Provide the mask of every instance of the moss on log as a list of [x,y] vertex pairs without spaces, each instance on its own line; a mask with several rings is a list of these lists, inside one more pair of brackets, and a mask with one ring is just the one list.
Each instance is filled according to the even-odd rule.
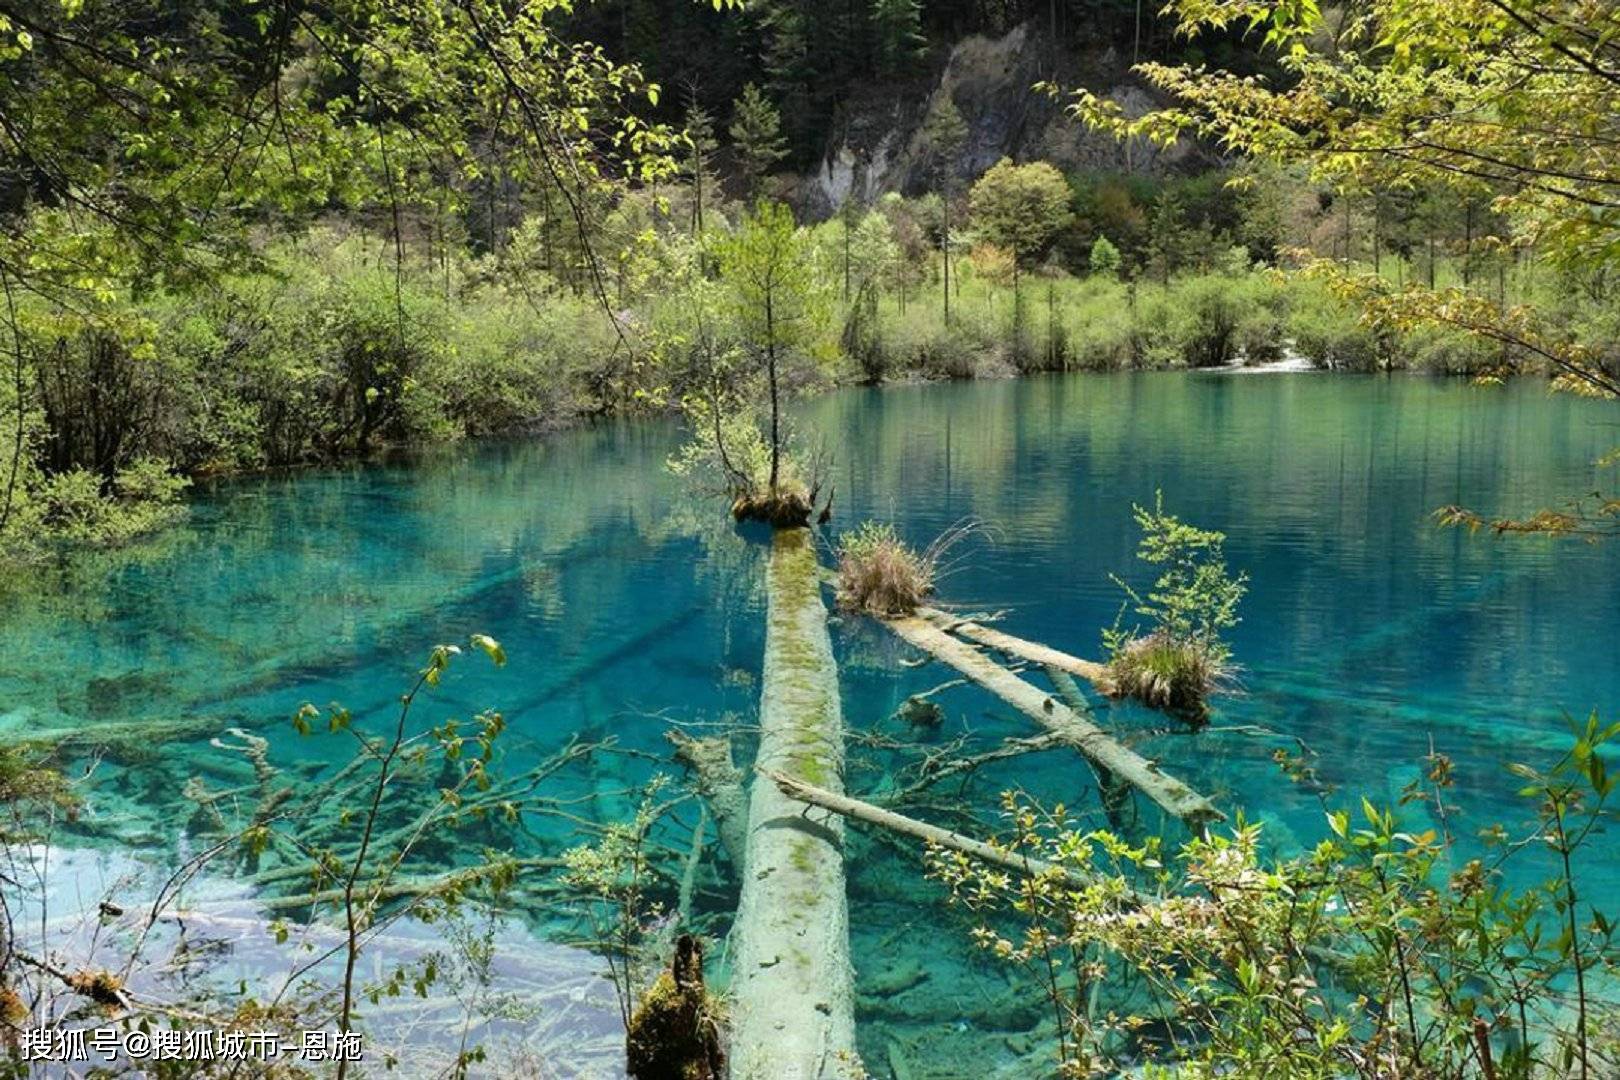
[[725,1058],[721,1050],[717,1012],[705,990],[701,947],[696,938],[683,933],[677,941],[675,954],[667,971],[661,973],[638,1004],[629,1022],[626,1042],[628,1074],[637,1080],[720,1080],[724,1075]]
[[[860,1075],[854,1047],[853,974],[850,963],[842,820],[813,820],[805,803],[790,797],[768,780],[756,779],[751,786],[744,876],[735,928],[736,952],[731,991],[735,1004],[730,1056],[732,1080],[811,1080]],[[836,791],[842,791],[843,731],[837,679],[812,538],[807,528],[779,530],[774,539],[768,569],[768,617],[757,767]]]

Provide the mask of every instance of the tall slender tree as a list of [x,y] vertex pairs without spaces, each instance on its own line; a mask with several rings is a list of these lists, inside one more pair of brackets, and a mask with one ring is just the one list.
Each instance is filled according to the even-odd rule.
[[942,90],[937,96],[923,125],[921,137],[940,197],[942,214],[940,241],[942,264],[942,285],[943,317],[946,324],[951,322],[950,303],[951,201],[954,194],[952,180],[955,174],[955,156],[967,138],[967,126],[950,95]]
[[782,203],[760,199],[720,252],[722,276],[730,288],[738,322],[751,351],[756,355],[764,372],[768,396],[770,461],[768,479],[769,493],[773,503],[781,494],[784,439],[782,420],[782,378],[784,365],[801,353],[815,333],[817,309],[807,233],[797,228],[791,211]]
[[713,117],[698,102],[694,88],[689,88],[684,123],[684,129],[688,145],[684,169],[693,186],[692,228],[694,233],[702,233],[703,227],[704,197],[707,183],[710,178],[713,154],[718,148]]

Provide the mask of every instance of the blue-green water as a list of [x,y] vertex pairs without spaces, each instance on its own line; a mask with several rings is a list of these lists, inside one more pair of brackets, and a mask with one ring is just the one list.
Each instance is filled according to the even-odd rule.
[[[1479,536],[1434,527],[1431,511],[1449,502],[1521,513],[1603,485],[1593,461],[1620,442],[1614,409],[1521,385],[1492,389],[1406,378],[1144,374],[848,391],[804,404],[798,426],[823,438],[835,457],[836,529],[870,516],[890,520],[919,543],[965,517],[985,523],[993,540],[965,546],[941,598],[974,609],[1007,609],[1006,630],[1091,656],[1121,601],[1109,572],[1139,577],[1130,507],[1162,489],[1169,510],[1228,535],[1228,560],[1252,578],[1235,644],[1246,693],[1224,701],[1210,733],[1152,738],[1144,750],[1229,810],[1245,806],[1286,846],[1321,834],[1317,796],[1290,786],[1270,757],[1297,738],[1317,752],[1321,778],[1345,791],[1393,799],[1432,746],[1457,760],[1457,800],[1471,824],[1524,818],[1505,765],[1557,754],[1567,713],[1620,712],[1620,547]],[[580,734],[646,753],[603,758],[592,775],[558,780],[595,817],[628,814],[632,788],[660,767],[671,722],[750,720],[763,644],[761,550],[732,533],[716,505],[685,496],[661,466],[680,438],[671,423],[613,423],[530,442],[461,446],[408,461],[222,484],[198,494],[189,523],[131,561],[76,574],[71,585],[9,600],[0,627],[0,726],[32,730],[206,717],[273,735],[272,758],[282,764],[348,753],[331,739],[297,739],[287,720],[301,702],[344,701],[364,723],[382,719],[430,645],[487,631],[507,647],[508,667],[463,663],[432,701],[431,718],[496,706],[512,726],[502,766],[515,769]],[[967,1046],[989,1067],[1015,1070],[1039,1037],[1019,1033],[1035,1020],[1002,1007],[1017,987],[958,935],[943,949],[940,927],[964,928],[904,859],[863,838],[849,884],[861,984],[919,965],[926,977],[894,996],[867,999],[861,1048],[873,1065],[897,1042],[921,1069],[948,1076]],[[156,761],[105,765],[86,817],[140,850],[177,850],[186,809],[163,810],[205,743],[175,743]],[[872,628],[844,619],[834,626],[849,725],[914,738],[886,720],[906,695],[944,680],[941,669],[900,666],[903,653]],[[986,770],[955,799],[992,815],[996,791],[1017,783],[1040,797],[1093,805],[1090,776],[1075,760],[1051,753]],[[976,690],[948,691],[942,740],[969,731],[976,746],[1029,730]],[[857,749],[848,785],[856,793],[882,787],[893,759]],[[1590,889],[1616,896],[1618,859],[1589,865]],[[579,839],[549,822],[523,843],[548,851]],[[1103,713],[1127,731],[1155,726],[1152,715],[1124,707]],[[716,877],[707,905],[721,911],[725,885]]]

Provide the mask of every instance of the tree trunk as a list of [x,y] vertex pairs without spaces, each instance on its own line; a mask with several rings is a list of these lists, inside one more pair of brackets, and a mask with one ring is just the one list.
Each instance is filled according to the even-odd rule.
[[[815,821],[806,814],[807,804],[782,792],[774,783],[756,778],[751,789],[744,877],[735,926],[735,966],[730,990],[734,1001],[731,1054],[733,1080],[825,1080],[855,1074],[853,999],[841,820]],[[841,794],[844,750],[837,674],[821,596],[814,544],[808,528],[792,528],[775,533],[768,571],[768,617],[757,767]]]
[[771,417],[770,425],[771,457],[769,480],[770,495],[774,498],[778,489],[780,453],[778,373],[774,327],[774,308],[771,293],[766,291],[766,322],[767,356]]

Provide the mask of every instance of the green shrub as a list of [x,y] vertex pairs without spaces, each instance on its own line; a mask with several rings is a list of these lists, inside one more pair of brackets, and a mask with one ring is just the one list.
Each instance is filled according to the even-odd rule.
[[90,546],[116,545],[137,538],[177,519],[185,511],[179,500],[190,482],[172,473],[166,463],[153,459],[140,459],[118,473],[109,485],[88,469],[75,469],[40,479],[28,498],[29,509],[19,515],[19,524],[31,517],[54,539]]
[[1415,370],[1446,374],[1475,374],[1500,365],[1504,355],[1501,346],[1480,336],[1449,328],[1426,325],[1410,329],[1399,338],[1399,356],[1404,365]]
[[1292,291],[1292,303],[1286,326],[1296,351],[1315,365],[1326,369],[1363,372],[1376,370],[1384,364],[1385,352],[1375,332],[1361,322],[1358,313],[1316,284],[1299,282]]
[[1083,369],[1108,370],[1126,367],[1132,362],[1133,329],[1132,324],[1132,302],[1129,289],[1116,281],[1102,277],[1094,277],[1081,284],[1064,307],[1064,330],[1068,353],[1074,365]]
[[[1619,1009],[1609,981],[1620,956],[1604,897],[1580,869],[1594,861],[1587,845],[1608,816],[1616,781],[1603,764],[1620,724],[1603,725],[1595,714],[1573,724],[1572,747],[1549,768],[1510,766],[1533,817],[1522,825],[1458,828],[1481,811],[1456,805],[1452,761],[1434,751],[1390,806],[1365,797],[1344,802],[1324,791],[1309,753],[1276,752],[1281,768],[1318,792],[1327,833],[1308,849],[1279,855],[1260,823],[1243,820],[1170,849],[1161,837],[1131,838],[1091,829],[1069,809],[1034,805],[1018,793],[1004,793],[1001,848],[1042,869],[1021,875],[941,849],[929,854],[930,874],[950,887],[952,901],[976,913],[975,938],[988,954],[1035,975],[1031,999],[1058,1017],[1057,1075],[1326,1080],[1362,1077],[1596,1078],[1620,1075]],[[1491,806],[1477,820],[1496,821],[1502,808]]]
[[[1221,635],[1240,621],[1236,610],[1247,590],[1247,574],[1230,574],[1224,558],[1224,534],[1195,527],[1164,511],[1162,492],[1157,494],[1153,510],[1133,505],[1133,516],[1142,533],[1138,548],[1138,559],[1161,569],[1146,595],[1117,577],[1113,579],[1127,595],[1115,626],[1103,632],[1103,644],[1109,656],[1106,691],[1116,696],[1130,696],[1194,720],[1203,717],[1208,696],[1229,688],[1232,679],[1231,650]],[[1121,626],[1127,608],[1150,621],[1147,629]]]

